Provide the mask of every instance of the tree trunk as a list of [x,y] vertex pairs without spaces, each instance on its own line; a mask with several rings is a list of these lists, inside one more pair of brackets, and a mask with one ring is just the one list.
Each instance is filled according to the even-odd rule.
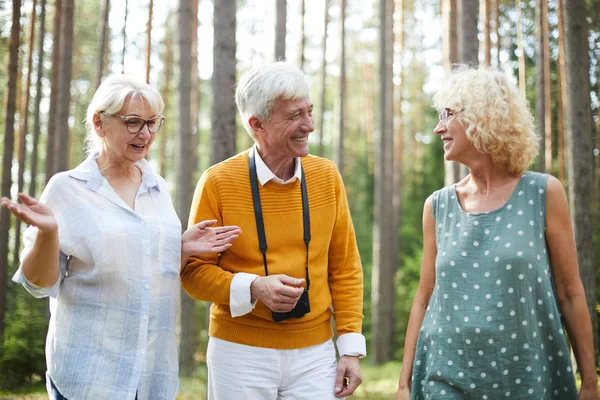
[[500,59],[501,47],[500,24],[501,6],[500,8],[501,0],[494,0],[495,4],[495,18],[496,16],[495,22],[496,44],[497,62],[496,66],[499,71],[501,68],[501,63]]
[[190,30],[190,36],[192,40],[191,45],[191,112],[192,134],[192,150],[191,148],[192,158],[191,162],[192,168],[192,181],[194,182],[200,177],[197,176],[198,168],[198,150],[200,134],[199,129],[200,95],[200,83],[198,67],[198,28],[199,24],[198,13],[198,1],[193,1],[191,5],[192,7],[191,11],[192,15]]
[[544,173],[546,164],[545,160],[546,156],[545,147],[546,138],[545,134],[546,130],[545,102],[546,98],[545,93],[545,57],[544,53],[547,52],[544,38],[546,35],[544,28],[544,21],[547,17],[546,9],[544,6],[547,0],[537,0],[536,3],[536,119],[540,140],[540,152],[537,158],[536,167],[537,171]]
[[[197,0],[179,0],[178,27],[179,59],[179,102],[178,106],[179,112],[179,145],[177,161],[178,165],[177,204],[177,211],[184,229],[188,224],[188,219],[192,198],[193,185],[192,150],[190,145],[192,137],[191,99],[191,66],[192,40],[190,35],[192,24],[192,2]],[[195,302],[182,288],[181,293],[181,314],[180,318],[181,326],[180,357],[179,365],[181,376],[191,377],[194,369],[194,357],[196,350]]]
[[305,27],[305,1],[307,0],[301,0],[301,37],[299,54],[300,60],[300,68],[303,72],[304,71],[305,61],[305,48],[306,44]]
[[281,60],[281,61],[285,60],[286,36],[286,29],[287,7],[287,0],[276,0],[276,16],[275,39],[275,61]]
[[[443,64],[446,71],[450,71],[454,64],[458,63],[458,19],[457,0],[442,0],[442,28]],[[447,187],[459,181],[459,162],[444,160],[444,183]]]
[[517,0],[516,2],[517,26],[517,37],[518,59],[519,83],[520,92],[523,97],[526,98],[526,68],[524,48],[523,41],[523,26],[522,22],[521,1]]
[[31,156],[31,165],[30,169],[31,173],[29,195],[36,198],[37,178],[38,152],[40,130],[40,108],[42,96],[43,65],[44,59],[44,48],[43,48],[46,31],[45,25],[46,11],[46,0],[41,0],[40,11],[40,27],[38,43],[37,79],[36,82],[36,92],[34,113],[33,134],[33,146]]
[[[6,109],[5,120],[4,147],[2,177],[2,197],[11,197],[11,193],[12,179],[11,174],[13,157],[14,139],[14,126],[16,107],[17,86],[18,72],[18,60],[21,10],[21,0],[13,0],[11,33],[9,43],[8,83],[6,93]],[[2,207],[0,209],[0,344],[3,343],[4,337],[6,306],[6,296],[8,265],[9,233],[10,227],[10,213],[6,208]]]
[[544,158],[545,164],[545,171],[548,173],[552,173],[552,139],[551,90],[550,67],[550,54],[549,37],[548,14],[548,0],[542,0],[543,12],[544,12],[543,25],[543,43],[544,49],[543,53],[544,71],[544,115],[545,121],[544,125],[545,129],[544,134],[545,154]]
[[375,194],[373,248],[372,291],[372,358],[373,364],[378,365],[392,359],[393,355],[394,311],[394,274],[396,267],[393,263],[393,227],[391,215],[393,215],[392,197],[393,183],[393,98],[392,94],[393,82],[393,5],[392,0],[379,0],[380,38],[379,93],[379,128],[377,132],[375,151]]
[[125,0],[125,6],[124,19],[122,31],[123,42],[122,53],[122,69],[121,73],[124,74],[125,72],[125,58],[127,43],[127,35],[126,31],[128,15],[128,0]]
[[70,88],[72,73],[72,53],[74,0],[63,0],[62,6],[61,21],[60,56],[60,66],[59,83],[60,91],[57,106],[57,112],[54,159],[56,172],[64,171],[69,168],[70,146],[70,138],[68,121],[70,113]]
[[459,43],[459,62],[470,65],[478,65],[478,57],[479,45],[477,24],[478,16],[478,0],[457,0],[458,9]]
[[150,61],[152,48],[151,43],[152,20],[153,16],[153,0],[149,0],[148,12],[148,16],[146,34],[146,83],[150,83],[150,71],[151,65]]
[[559,35],[558,40],[559,53],[558,56],[558,82],[559,86],[558,95],[558,121],[557,144],[557,157],[559,162],[558,171],[558,176],[564,186],[566,183],[566,172],[565,151],[564,134],[565,126],[564,117],[566,112],[565,107],[567,99],[566,75],[566,66],[565,41],[564,37],[565,35],[563,5],[563,0],[557,0],[558,28]]
[[327,61],[327,43],[329,20],[329,10],[330,0],[325,0],[324,19],[324,30],[322,46],[321,82],[320,101],[320,115],[318,135],[318,156],[324,157],[324,122],[326,106],[326,93]]
[[230,157],[236,153],[236,111],[234,97],[234,89],[236,81],[236,0],[222,0],[214,3],[214,27],[213,64],[212,88],[214,96],[212,115],[211,150],[211,165]]
[[483,23],[484,29],[484,64],[487,68],[491,66],[491,0],[482,0],[481,3],[483,8],[482,15],[484,19]]
[[62,5],[62,0],[55,0],[55,11],[53,23],[52,58],[51,81],[51,91],[48,118],[47,140],[46,147],[45,180],[46,184],[56,172],[55,159],[56,125],[57,115],[57,108],[60,88],[59,81],[59,76],[61,67],[60,62],[60,40]]
[[[17,154],[18,166],[17,189],[18,193],[23,192],[25,183],[24,180],[25,170],[26,148],[27,137],[29,133],[28,129],[31,77],[33,53],[35,42],[36,9],[37,0],[33,0],[33,4],[30,22],[30,30],[28,48],[28,53],[27,74],[22,105],[20,113],[22,122],[20,128]],[[21,221],[15,218],[15,231],[13,257],[13,264],[18,266],[19,260],[19,256],[21,241]],[[30,178],[35,178],[32,174]]]
[[104,59],[107,46],[107,42],[109,25],[110,0],[104,0],[103,11],[103,16],[101,34],[101,39],[100,46],[98,54],[98,64],[96,74],[96,83],[95,87],[98,88],[102,80],[103,73],[104,67]]
[[566,69],[567,102],[565,119],[567,152],[569,162],[567,167],[570,207],[574,230],[581,278],[584,286],[589,311],[592,319],[596,357],[598,361],[598,337],[596,305],[596,274],[595,251],[593,240],[593,205],[594,169],[592,134],[592,123],[588,47],[588,33],[585,0],[570,0],[563,3],[565,35],[566,64],[570,67]]
[[[171,95],[171,84],[173,64],[173,43],[172,38],[174,34],[172,29],[171,20],[171,14],[170,11],[165,24],[165,33],[163,43],[164,52],[162,58],[164,61],[164,68],[163,72],[164,80],[161,92],[165,103],[165,109],[168,110],[171,108],[167,105],[170,103]],[[167,171],[166,163],[167,139],[167,133],[159,135],[159,168],[161,177],[166,177]]]
[[340,45],[341,49],[340,60],[340,76],[339,107],[339,128],[337,145],[336,156],[335,160],[341,175],[344,176],[344,162],[345,158],[344,151],[345,123],[346,78],[346,57],[345,34],[346,1],[347,0],[341,0],[340,31]]

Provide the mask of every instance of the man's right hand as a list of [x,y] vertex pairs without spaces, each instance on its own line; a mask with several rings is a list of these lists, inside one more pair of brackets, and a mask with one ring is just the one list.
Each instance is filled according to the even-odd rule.
[[260,277],[256,278],[252,283],[250,288],[252,299],[260,299],[272,312],[287,312],[293,309],[304,290],[304,285],[305,279],[293,278],[283,274]]

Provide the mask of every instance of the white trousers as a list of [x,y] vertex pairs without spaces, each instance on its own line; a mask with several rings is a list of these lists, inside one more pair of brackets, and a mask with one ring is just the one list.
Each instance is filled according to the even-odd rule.
[[334,395],[334,388],[336,373],[336,355],[334,343],[330,340],[322,344],[306,348],[291,350],[281,350],[248,346],[230,342],[211,337],[208,344],[207,358],[208,372],[208,400],[276,400],[283,399],[306,400],[330,400],[337,399]]

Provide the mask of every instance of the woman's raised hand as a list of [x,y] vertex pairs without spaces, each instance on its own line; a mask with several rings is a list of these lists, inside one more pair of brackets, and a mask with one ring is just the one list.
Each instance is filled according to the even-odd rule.
[[197,254],[219,253],[225,251],[231,246],[231,242],[237,238],[241,232],[240,228],[236,226],[225,226],[210,228],[218,221],[214,220],[206,220],[198,223],[190,227],[183,233],[182,240],[182,252],[184,261],[189,256]]
[[1,205],[9,210],[18,219],[30,225],[36,226],[40,231],[45,233],[56,232],[58,228],[58,225],[55,217],[51,210],[45,205],[39,202],[35,199],[23,193],[19,193],[18,196],[22,204],[16,203],[5,197],[1,198]]

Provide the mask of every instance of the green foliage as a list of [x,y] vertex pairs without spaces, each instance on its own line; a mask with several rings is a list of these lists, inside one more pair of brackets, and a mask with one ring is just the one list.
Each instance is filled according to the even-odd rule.
[[16,297],[16,307],[13,313],[7,319],[5,341],[0,347],[0,389],[9,389],[42,380],[45,374],[46,366],[45,367],[44,345],[48,323],[45,311],[46,302],[34,298],[20,289]]

